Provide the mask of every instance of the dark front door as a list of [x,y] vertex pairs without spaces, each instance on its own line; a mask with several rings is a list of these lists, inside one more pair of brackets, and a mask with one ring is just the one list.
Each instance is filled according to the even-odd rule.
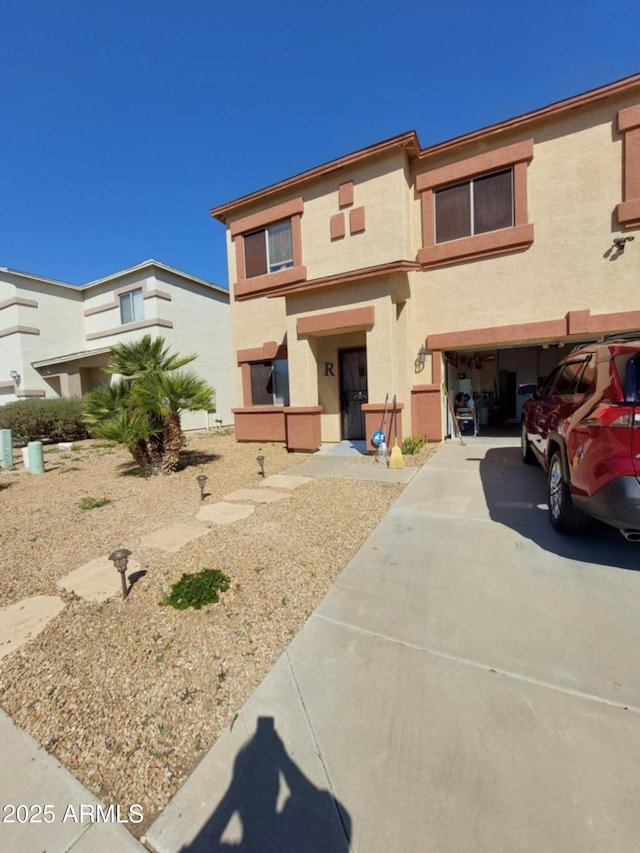
[[353,441],[365,439],[365,421],[361,406],[368,401],[367,388],[366,348],[340,351],[341,414],[342,420],[342,438]]

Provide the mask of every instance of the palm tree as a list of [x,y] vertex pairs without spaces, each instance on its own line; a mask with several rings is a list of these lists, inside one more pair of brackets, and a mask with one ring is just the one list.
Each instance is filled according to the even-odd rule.
[[94,434],[126,446],[145,475],[152,473],[167,474],[175,471],[178,467],[180,451],[184,442],[180,414],[184,410],[211,409],[216,392],[202,379],[192,372],[179,369],[195,359],[196,355],[182,356],[170,353],[162,337],[154,338],[146,335],[138,341],[119,344],[115,348],[105,371],[122,377],[110,386],[94,389],[84,399],[85,420],[91,427]]

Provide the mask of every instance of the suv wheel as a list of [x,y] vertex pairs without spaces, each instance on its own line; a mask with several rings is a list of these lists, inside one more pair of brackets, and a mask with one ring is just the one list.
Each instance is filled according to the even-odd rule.
[[533,464],[536,460],[527,437],[527,432],[526,423],[523,419],[521,427],[521,455],[522,461],[526,464]]
[[583,532],[588,524],[588,517],[574,506],[571,497],[569,486],[563,474],[561,457],[559,451],[555,451],[552,456],[548,472],[548,502],[549,518],[552,526],[561,533],[575,534]]

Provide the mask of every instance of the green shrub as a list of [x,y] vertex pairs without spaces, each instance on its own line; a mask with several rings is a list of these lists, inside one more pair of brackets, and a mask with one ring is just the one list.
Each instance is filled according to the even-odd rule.
[[426,444],[426,439],[421,436],[407,436],[403,441],[401,449],[402,455],[414,455],[420,451]]
[[199,609],[205,605],[218,602],[220,593],[229,590],[230,578],[219,570],[211,569],[206,569],[195,574],[183,574],[180,580],[173,584],[170,594],[159,603],[163,605],[169,605],[179,610],[184,610],[189,607]]
[[82,510],[88,510],[101,507],[110,504],[111,500],[109,498],[105,497],[99,499],[95,499],[91,497],[83,497],[79,503],[79,508]]
[[82,399],[78,398],[36,398],[9,403],[0,407],[0,428],[12,430],[14,444],[18,445],[37,440],[54,442],[86,439],[89,435],[87,426],[83,421]]

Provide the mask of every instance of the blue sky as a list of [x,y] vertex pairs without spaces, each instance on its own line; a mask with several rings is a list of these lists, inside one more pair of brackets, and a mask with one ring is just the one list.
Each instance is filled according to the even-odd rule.
[[111,0],[100,4],[77,0],[2,0],[0,7],[0,264],[80,285],[152,257],[218,284],[228,284],[223,227],[207,213],[212,207],[406,130],[416,129],[423,147],[639,72],[640,68],[636,2],[539,2],[528,4],[460,0],[393,3],[376,0],[221,3],[217,0]]

